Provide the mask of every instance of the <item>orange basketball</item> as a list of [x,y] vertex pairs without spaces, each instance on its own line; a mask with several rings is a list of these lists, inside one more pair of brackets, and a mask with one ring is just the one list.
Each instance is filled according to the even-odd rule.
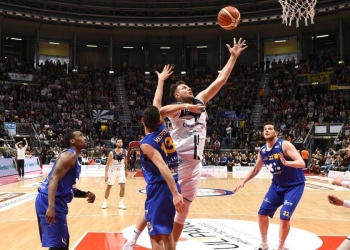
[[218,14],[218,15],[217,19],[219,24],[223,29],[227,30],[231,30],[237,27],[240,22],[241,18],[241,16],[239,10],[236,8],[231,6],[227,6],[227,7],[222,8]]

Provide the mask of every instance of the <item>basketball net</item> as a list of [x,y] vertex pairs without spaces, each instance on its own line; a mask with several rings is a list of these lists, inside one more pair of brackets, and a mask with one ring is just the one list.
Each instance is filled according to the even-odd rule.
[[297,29],[299,26],[299,21],[303,19],[304,19],[305,23],[305,26],[308,26],[308,19],[310,19],[311,24],[314,24],[315,8],[317,1],[318,0],[279,0],[279,2],[283,8],[282,23],[291,26],[292,21],[295,19]]

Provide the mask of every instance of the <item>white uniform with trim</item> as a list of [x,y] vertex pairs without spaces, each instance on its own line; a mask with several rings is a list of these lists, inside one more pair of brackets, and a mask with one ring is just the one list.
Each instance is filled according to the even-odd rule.
[[[179,159],[179,167],[178,172],[179,178],[178,182],[181,187],[181,193],[183,197],[189,201],[193,200],[196,194],[199,184],[201,174],[203,153],[206,140],[206,130],[207,114],[205,110],[200,114],[193,113],[188,110],[182,110],[173,118],[169,118],[172,124],[171,136],[175,144]],[[203,102],[197,98],[194,97],[193,104],[203,104]]]
[[121,155],[116,152],[117,149],[114,150],[109,153],[112,154],[112,161],[109,168],[108,173],[108,178],[106,184],[111,186],[115,184],[115,183],[117,179],[118,184],[121,184],[126,183],[125,168],[125,159],[127,152],[125,149],[123,149]]

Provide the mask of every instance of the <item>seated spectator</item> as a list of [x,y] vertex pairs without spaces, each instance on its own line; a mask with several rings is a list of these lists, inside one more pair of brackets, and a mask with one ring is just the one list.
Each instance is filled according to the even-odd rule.
[[222,166],[226,166],[227,164],[227,156],[226,158],[225,154],[221,154],[221,156],[219,160],[219,165]]

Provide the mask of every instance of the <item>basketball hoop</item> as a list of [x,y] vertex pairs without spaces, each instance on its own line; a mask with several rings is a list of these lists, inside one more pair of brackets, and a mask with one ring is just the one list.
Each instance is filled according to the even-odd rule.
[[308,26],[308,19],[310,19],[311,24],[314,24],[315,8],[317,1],[318,0],[279,0],[279,2],[283,8],[282,23],[291,26],[292,21],[295,19],[297,29],[299,26],[299,21],[303,19],[304,19],[305,23],[305,26]]

